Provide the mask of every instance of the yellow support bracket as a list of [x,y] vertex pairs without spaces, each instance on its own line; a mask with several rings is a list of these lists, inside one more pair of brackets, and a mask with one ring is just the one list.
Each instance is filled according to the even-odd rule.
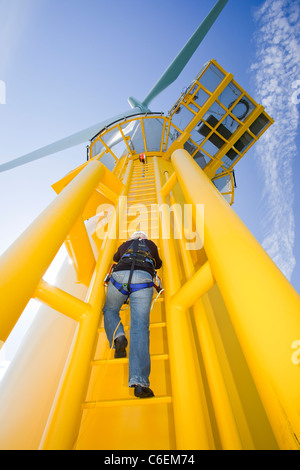
[[38,300],[44,303],[54,309],[74,320],[79,321],[83,320],[87,315],[91,314],[92,308],[90,304],[86,303],[62,290],[56,287],[49,284],[42,279],[39,283],[37,288],[33,297]]
[[39,283],[85,206],[95,188],[106,171],[104,165],[96,161],[91,161],[64,190],[56,198],[28,228],[9,248],[2,256],[0,268],[0,292],[2,311],[0,318],[0,338],[5,341],[16,323],[27,304],[32,297]]
[[[86,220],[96,215],[98,207],[103,204],[116,204],[120,195],[124,189],[124,185],[118,177],[103,165],[103,176],[92,194],[83,211],[83,219]],[[86,167],[97,160],[91,160],[86,162],[72,171],[60,180],[52,185],[52,187],[58,195],[85,167]]]
[[215,281],[209,262],[207,261],[177,292],[176,294],[172,296],[171,301],[174,305],[188,309],[203,295],[214,285]]
[[77,282],[89,286],[92,274],[95,267],[96,262],[95,258],[89,237],[86,227],[83,220],[82,216],[80,216],[75,223],[67,237],[65,243],[67,250],[72,261],[77,274]]
[[162,196],[167,196],[172,189],[176,183],[177,181],[177,177],[175,172],[174,172],[164,185],[160,191]]

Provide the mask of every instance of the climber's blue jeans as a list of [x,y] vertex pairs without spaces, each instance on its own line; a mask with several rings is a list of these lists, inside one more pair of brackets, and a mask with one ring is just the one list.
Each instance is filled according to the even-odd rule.
[[[130,294],[130,337],[129,360],[129,387],[139,384],[149,388],[150,363],[149,344],[149,322],[150,312],[153,294],[153,287],[149,287]],[[110,346],[112,346],[113,339],[125,334],[122,323],[118,326],[119,322],[121,321],[119,312],[126,298],[110,281],[108,286],[106,300],[103,310],[104,318],[104,325],[106,333]],[[131,284],[137,284],[152,281],[152,275],[142,270],[135,270],[133,273]],[[128,282],[130,270],[113,272],[113,278],[119,283],[124,284]]]

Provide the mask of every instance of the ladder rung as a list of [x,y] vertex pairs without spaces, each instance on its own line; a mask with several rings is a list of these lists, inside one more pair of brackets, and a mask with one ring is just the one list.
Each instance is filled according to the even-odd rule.
[[98,401],[94,401],[86,402],[82,404],[83,409],[91,409],[100,408],[124,406],[144,406],[151,405],[168,404],[172,402],[172,396],[161,396],[159,397],[155,397],[144,399],[140,399],[134,398],[110,400]]
[[133,189],[131,187],[129,193],[132,192],[136,193],[137,192],[141,193],[142,192],[146,192],[150,191],[155,192],[155,188],[153,185],[153,189],[145,188],[135,189],[131,190]]
[[149,190],[147,190],[138,192],[134,191],[129,191],[128,193],[128,197],[135,197],[135,198],[144,196],[151,197],[155,197],[155,199],[157,194],[156,191],[153,189]]
[[138,195],[136,195],[128,194],[128,199],[143,200],[143,199],[156,200],[156,193],[151,193],[145,194],[147,193],[142,193]]
[[134,186],[134,185],[138,185],[140,187],[152,186],[153,187],[155,183],[153,178],[149,178],[141,177],[139,178],[134,178],[131,182],[130,188]]
[[147,167],[148,166],[153,166],[153,162],[151,161],[147,162],[144,164],[143,164],[140,162],[136,160],[135,164],[134,165],[135,168]]
[[[166,327],[166,322],[157,322],[155,323],[151,323],[149,326],[150,330],[153,329],[157,328],[161,328]],[[105,331],[104,327],[102,327],[98,329],[99,334],[100,333],[104,333]],[[130,327],[129,325],[125,325],[124,328],[125,331],[127,331],[131,328]],[[162,300],[162,298],[160,298],[155,301],[158,302]]]
[[[128,201],[128,203],[129,207],[133,207],[132,208],[131,212],[134,209],[138,209],[141,213],[141,209],[142,209],[146,207],[150,207],[157,204],[156,202],[147,200],[142,201],[138,200],[140,201]],[[149,213],[148,208],[145,212],[145,215]],[[156,212],[159,212],[157,211],[159,210],[155,209]],[[134,215],[132,214],[131,214],[132,216]]]
[[150,179],[154,181],[154,174],[150,174],[146,173],[148,174],[143,174],[137,175],[139,174],[133,175],[132,176],[131,182],[132,181],[138,179],[140,182],[141,180],[144,181],[146,179]]
[[[141,178],[145,178],[146,177],[138,174],[133,174],[131,178],[131,182],[135,179],[141,180]],[[153,174],[152,174],[146,174],[147,178],[148,178],[152,177],[151,178],[154,182],[155,178],[154,172]]]
[[139,188],[139,191],[138,189],[130,188],[129,193],[144,193],[149,192],[156,193],[155,189],[154,187],[148,188],[150,187],[146,188],[148,187],[144,188]]
[[145,188],[150,187],[154,189],[155,189],[154,184],[151,180],[146,180],[144,179],[142,180],[139,179],[132,183],[135,183],[131,185],[130,188],[131,190],[134,187]]
[[[139,204],[141,207],[145,204],[140,203],[140,201],[137,202],[139,203],[135,203],[134,201],[127,201],[128,205],[128,207],[135,207]],[[154,209],[156,213],[157,212],[159,211],[158,208],[158,204],[157,202],[150,204],[153,206],[154,204],[157,208]]]
[[[127,364],[129,361],[128,357],[124,358],[118,358],[104,359],[92,360],[91,363],[92,366],[99,366],[107,363],[110,364]],[[151,361],[159,361],[157,360],[165,361],[169,359],[169,355],[167,354],[157,354],[151,356]]]
[[[147,210],[147,215],[152,214],[157,214],[159,213],[158,209],[154,209],[154,210],[151,209],[151,205],[150,204],[150,209]],[[128,205],[128,210],[129,210],[132,206],[133,207],[136,209],[140,207],[141,208],[143,207],[141,206],[137,206],[133,204],[132,203],[129,207]],[[128,217],[134,217],[135,219],[135,215],[131,214],[130,213],[129,215],[127,210],[127,213]]]
[[144,164],[141,164],[141,162],[138,162],[134,164],[134,169],[138,169],[142,168],[153,167],[153,162],[148,162]]
[[[141,208],[144,206],[151,206],[156,205],[158,204],[154,201],[148,200],[139,200],[135,201],[133,200],[129,200],[128,203],[129,207],[136,208],[138,207]],[[156,212],[158,212],[158,211],[155,207]],[[147,212],[148,214],[148,211]]]
[[149,186],[150,187],[146,187],[138,186],[138,189],[133,188],[131,187],[128,193],[129,194],[142,194],[147,192],[156,193],[155,187]]
[[128,201],[128,203],[133,204],[142,204],[144,205],[145,203],[149,204],[157,204],[156,199],[141,199],[129,198]]
[[153,192],[146,192],[136,193],[138,194],[131,192],[132,193],[128,193],[128,199],[137,199],[143,197],[148,197],[154,199],[156,199],[156,193],[152,191]]
[[133,169],[133,173],[141,172],[145,170],[146,171],[154,171],[154,168],[152,164],[151,166],[135,167]]
[[154,184],[154,182],[153,178],[145,178],[140,177],[142,178],[134,178],[131,182],[132,186],[133,184],[135,185],[139,184],[140,185],[147,186],[147,183],[149,186]]

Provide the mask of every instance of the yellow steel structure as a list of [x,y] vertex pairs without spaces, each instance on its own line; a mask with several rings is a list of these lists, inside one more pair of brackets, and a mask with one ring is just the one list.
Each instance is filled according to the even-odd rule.
[[[113,123],[92,139],[89,160],[52,186],[59,195],[2,257],[0,265],[0,291],[2,310],[0,317],[0,341],[5,342],[30,299],[38,299],[43,305],[15,359],[0,384],[0,449],[178,449],[300,449],[300,368],[293,356],[300,329],[300,303],[299,296],[231,208],[234,197],[234,166],[273,122],[261,106],[252,99],[216,61],[212,60],[201,71],[167,116],[155,114],[141,114]],[[118,245],[138,229],[145,230],[157,244],[164,265],[159,273],[163,281],[164,293],[154,303],[150,323],[151,386],[156,396],[146,400],[136,399],[128,385],[128,359],[114,359],[104,332],[102,310],[105,297],[104,279]],[[66,262],[56,287],[47,283],[43,277],[64,242],[72,263]],[[130,307],[121,314],[130,345]],[[138,158],[140,152],[146,153],[147,164],[141,164]]]

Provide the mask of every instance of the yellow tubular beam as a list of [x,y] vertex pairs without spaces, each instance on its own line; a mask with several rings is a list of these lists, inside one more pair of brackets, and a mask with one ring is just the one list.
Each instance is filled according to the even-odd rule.
[[105,166],[96,161],[91,161],[56,198],[2,256],[0,267],[0,293],[2,313],[0,317],[0,339],[5,341],[28,302],[33,295],[40,280],[46,271],[75,222],[81,213],[87,201],[104,173]]
[[223,372],[221,368],[220,363],[205,310],[203,306],[202,299],[194,305],[195,321],[202,352],[208,382],[214,410],[220,438],[222,446],[222,450],[243,450],[242,444],[230,401],[226,384],[224,380]]
[[43,280],[41,280],[35,293],[34,296],[36,299],[41,301],[57,311],[77,321],[79,321],[88,315],[91,311],[91,306],[75,297],[60,289],[56,287],[50,285]]
[[[174,216],[175,233],[177,233],[179,238],[177,240],[180,249],[183,265],[187,278],[190,278],[194,273],[194,265],[192,261],[190,251],[186,249],[186,240],[182,222],[182,214],[180,214],[172,189],[169,194],[169,199],[173,210]],[[164,174],[167,181],[168,181],[168,173],[166,170]],[[163,194],[163,187],[160,193]],[[175,171],[172,176],[172,178],[174,174],[176,175]],[[176,181],[177,183],[177,176]]]
[[92,307],[92,313],[80,321],[78,334],[68,363],[61,381],[61,385],[56,397],[40,447],[44,450],[71,450],[76,443],[82,411],[82,404],[85,397],[90,371],[91,360],[94,349],[96,336],[101,318],[101,310],[104,300],[105,291],[103,285],[103,281],[116,248],[115,228],[126,207],[126,196],[128,192],[130,180],[132,172],[133,162],[129,161],[124,180],[125,187],[121,196],[116,210],[110,221],[107,236],[100,251],[86,301]]
[[[242,446],[235,419],[233,413],[219,360],[208,322],[201,298],[193,306],[196,327],[200,343],[207,378],[221,442],[223,450],[241,450]],[[184,237],[178,239],[183,264],[186,277],[189,279],[194,275],[194,264],[191,256],[191,252],[185,248]],[[182,220],[175,209],[174,216],[174,220],[178,233],[182,228]],[[170,193],[170,202],[176,209],[176,201],[171,190]],[[211,270],[209,266],[208,279],[212,276]],[[168,178],[167,171],[165,173],[166,180]],[[197,291],[201,285],[195,287]],[[212,278],[211,282],[216,282]]]
[[[185,311],[170,302],[170,298],[180,287],[179,271],[177,261],[177,255],[174,244],[174,240],[161,237],[161,246],[163,261],[163,273],[165,289],[165,295],[168,339],[173,399],[173,407],[177,449],[213,449],[214,445],[210,424],[203,393],[203,386],[196,357],[195,347],[192,336],[192,331]],[[165,224],[169,224],[165,198],[161,196],[161,180],[158,159],[154,156],[155,175],[158,203],[161,208],[161,233],[167,233]]]
[[177,181],[177,177],[175,172],[174,172],[164,185],[161,190],[161,195],[163,196],[167,196],[167,194],[171,191],[173,187],[176,183]]
[[77,273],[77,281],[89,286],[92,274],[96,263],[95,258],[87,230],[82,216],[80,216],[75,223],[72,228],[65,242],[66,248],[70,256],[74,263],[75,268]]
[[300,404],[299,400],[300,380],[300,369],[292,361],[292,346],[300,329],[300,297],[232,209],[218,192],[205,174],[185,150],[176,150],[172,156],[172,162],[187,202],[194,204],[205,203],[204,238],[204,248],[233,324],[274,433],[281,449],[300,449]]
[[184,307],[185,309],[189,308],[205,293],[214,285],[214,280],[209,263],[210,262],[206,262],[193,276],[191,279],[189,279],[171,299],[171,302],[176,305]]
[[122,164],[121,168],[118,174],[119,179],[121,178],[124,168],[128,161],[128,153],[124,158],[124,160]]
[[97,191],[104,195],[104,196],[115,204],[117,203],[118,199],[118,194],[113,191],[104,184],[100,184],[102,183],[100,182],[97,188]]

